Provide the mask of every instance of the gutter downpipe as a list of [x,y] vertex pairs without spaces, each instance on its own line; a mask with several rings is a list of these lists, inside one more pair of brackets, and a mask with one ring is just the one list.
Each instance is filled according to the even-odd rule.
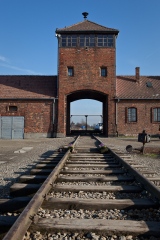
[[[61,34],[57,33],[56,33],[55,37],[56,36],[58,41],[58,45],[57,60],[57,94],[56,98],[58,101],[59,94],[59,50],[60,44]],[[54,125],[55,126],[55,101],[54,99],[53,108],[53,113],[54,111],[53,116],[53,123]],[[54,135],[55,138],[57,134],[57,126],[56,126],[56,132],[52,134]],[[58,107],[57,108],[57,118],[58,116]],[[58,123],[58,118],[57,121]],[[57,103],[58,106],[58,102]],[[55,128],[55,127],[54,127],[54,130]]]
[[118,103],[120,100],[121,99],[117,99],[116,104],[116,128],[117,138],[118,136]]
[[61,35],[56,33],[56,35],[58,42],[58,46],[57,59],[57,97],[58,99],[58,95],[59,83],[59,53],[60,41]]

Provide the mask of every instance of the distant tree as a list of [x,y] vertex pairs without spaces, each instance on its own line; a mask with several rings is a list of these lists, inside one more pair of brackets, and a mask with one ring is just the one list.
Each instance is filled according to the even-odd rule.
[[72,121],[70,125],[70,128],[73,129],[75,128],[75,123]]
[[78,122],[75,124],[76,128],[80,128],[82,125],[82,124]]

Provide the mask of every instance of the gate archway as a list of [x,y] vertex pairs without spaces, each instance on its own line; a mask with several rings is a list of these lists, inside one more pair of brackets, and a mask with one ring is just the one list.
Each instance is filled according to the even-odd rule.
[[70,108],[71,102],[84,99],[88,99],[100,101],[102,103],[102,107],[103,123],[103,134],[106,136],[108,136],[108,95],[105,94],[97,91],[89,90],[80,90],[82,91],[77,91],[70,93],[72,94],[67,95],[66,100],[66,135],[70,135],[71,134],[70,129]]

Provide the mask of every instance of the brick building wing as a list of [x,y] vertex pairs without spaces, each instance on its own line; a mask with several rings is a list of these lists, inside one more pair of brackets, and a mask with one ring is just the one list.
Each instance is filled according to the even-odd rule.
[[56,103],[57,89],[57,76],[0,76],[0,138],[14,138],[12,139],[21,138],[28,138],[51,137],[53,136],[55,120]]

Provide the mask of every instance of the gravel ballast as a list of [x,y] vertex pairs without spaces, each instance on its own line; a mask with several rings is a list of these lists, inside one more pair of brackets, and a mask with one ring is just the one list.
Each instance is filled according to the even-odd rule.
[[[0,158],[1,169],[0,178],[0,198],[9,198],[9,186],[16,182],[18,177],[31,169],[36,163],[36,161],[46,158],[46,156],[52,155],[55,150],[62,146],[67,145],[75,139],[72,136],[67,138],[42,139],[28,140],[20,140],[22,141],[14,140],[0,140],[1,144],[0,149],[1,149]],[[45,210],[41,208],[38,213],[39,217],[44,218],[69,218],[73,219],[75,218],[88,219],[92,218],[99,219],[112,219],[116,220],[120,219],[140,220],[151,220],[158,221],[160,218],[160,209],[150,209],[149,211],[144,209],[138,210],[127,210],[129,211],[115,209],[111,210],[106,210],[92,211],[81,209],[78,211],[65,209],[61,209],[52,211]],[[110,235],[112,236],[100,235],[93,232],[84,233],[74,233],[62,232],[64,233],[57,232],[53,234],[47,233],[43,235],[39,232],[31,233],[27,232],[23,240],[31,240],[35,239],[44,240],[54,240],[58,239],[65,240],[78,240],[83,239],[106,240],[145,240],[143,239],[155,240],[160,238],[152,237],[145,238],[132,236],[133,235],[122,236]],[[145,166],[149,169],[155,171],[156,176],[160,176],[160,160],[158,155],[143,155],[139,152],[134,151],[131,153],[127,153],[137,162]],[[106,138],[100,138],[109,148],[114,149],[118,148],[121,152],[126,153],[126,146],[131,145],[134,147],[141,147],[142,143],[138,143],[136,139]],[[53,192],[49,195],[56,197],[71,197],[89,198],[108,199],[123,198],[122,194],[116,196],[112,193],[100,193],[96,194],[91,192],[87,193],[79,192],[78,194],[74,193],[59,193]],[[78,185],[83,183],[77,182],[79,183],[69,183]],[[146,197],[146,192],[141,197]],[[94,185],[95,183],[90,182],[89,184]],[[127,198],[126,194],[124,194],[124,198]],[[160,142],[157,141],[157,147]],[[135,195],[132,197],[139,197]]]

